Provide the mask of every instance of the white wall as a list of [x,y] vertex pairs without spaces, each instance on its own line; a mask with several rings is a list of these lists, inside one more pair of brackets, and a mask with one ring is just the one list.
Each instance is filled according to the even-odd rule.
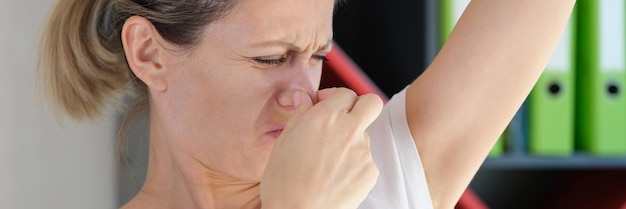
[[114,121],[112,116],[99,121],[83,124],[68,122],[60,124],[42,102],[35,97],[34,78],[36,59],[36,48],[43,23],[54,1],[50,0],[3,0],[0,9],[0,208],[61,208],[66,209],[99,208],[108,209],[117,207],[115,192],[116,188],[114,157],[113,153]]

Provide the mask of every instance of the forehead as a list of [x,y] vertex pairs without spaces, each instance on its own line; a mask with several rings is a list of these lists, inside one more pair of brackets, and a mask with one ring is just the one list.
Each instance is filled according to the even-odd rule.
[[279,40],[291,43],[295,45],[307,45],[311,42],[323,42],[322,45],[332,38],[332,19],[335,0],[240,0],[234,8],[222,19],[210,24],[209,29],[225,34],[225,38],[238,38],[242,44],[249,44],[260,41],[268,41]]

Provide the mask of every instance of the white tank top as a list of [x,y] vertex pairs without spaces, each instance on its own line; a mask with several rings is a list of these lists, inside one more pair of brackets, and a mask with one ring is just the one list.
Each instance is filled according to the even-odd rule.
[[381,114],[370,126],[367,130],[371,141],[371,149],[373,158],[380,172],[377,182],[375,186],[358,208],[361,209],[431,209],[433,208],[423,167],[406,119],[406,109],[405,104],[406,88],[399,93],[393,96],[391,100],[385,105]]

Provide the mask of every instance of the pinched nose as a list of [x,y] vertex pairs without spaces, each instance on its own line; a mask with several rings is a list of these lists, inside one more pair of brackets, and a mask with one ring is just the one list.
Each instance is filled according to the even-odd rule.
[[278,89],[280,89],[276,98],[280,106],[292,109],[297,106],[294,102],[294,96],[296,92],[301,92],[306,94],[311,100],[312,104],[316,104],[318,99],[316,93],[319,86],[321,74],[321,67],[309,65],[303,61],[296,60],[293,65],[281,72],[280,77],[281,82],[280,83]]
[[286,90],[283,92],[281,92],[278,98],[278,103],[282,106],[291,109],[297,107],[298,103],[302,102],[304,102],[300,100],[303,100],[300,95],[303,95],[308,98],[311,102],[313,104],[317,103],[317,99],[316,92],[312,90],[308,90],[289,89],[291,90]]

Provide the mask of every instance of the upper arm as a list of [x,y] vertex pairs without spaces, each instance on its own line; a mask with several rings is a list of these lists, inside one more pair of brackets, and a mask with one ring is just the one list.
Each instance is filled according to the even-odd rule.
[[540,0],[514,1],[510,0],[474,0],[470,4],[442,49],[431,65],[407,90],[407,118],[410,129],[421,157],[435,208],[452,208],[471,180],[493,145],[525,98],[540,75],[555,47],[569,17],[575,1],[571,0],[546,1]]

